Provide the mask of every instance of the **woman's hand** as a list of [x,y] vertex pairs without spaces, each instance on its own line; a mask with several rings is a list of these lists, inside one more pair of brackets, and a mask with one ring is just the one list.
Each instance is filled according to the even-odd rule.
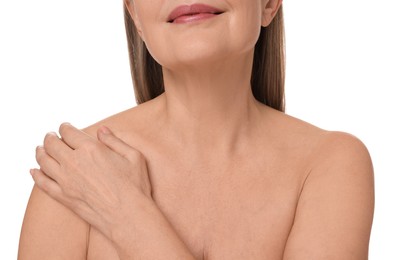
[[107,127],[101,127],[97,134],[98,140],[77,129],[69,124],[61,124],[59,131],[61,139],[54,133],[47,134],[44,140],[44,146],[36,148],[36,159],[41,168],[31,170],[32,176],[37,186],[53,198],[70,209],[105,235],[111,239],[111,225],[119,225],[117,222],[132,216],[122,216],[122,213],[126,214],[132,212],[133,204],[138,204],[141,198],[152,200],[151,193],[151,187],[146,162],[142,154],[113,135]]

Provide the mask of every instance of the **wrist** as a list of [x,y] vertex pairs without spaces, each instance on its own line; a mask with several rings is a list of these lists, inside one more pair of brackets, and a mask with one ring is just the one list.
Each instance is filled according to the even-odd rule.
[[176,260],[195,259],[185,244],[176,233],[171,224],[153,200],[145,196],[140,197],[129,204],[128,210],[124,210],[117,218],[117,223],[113,226],[111,239],[119,255],[120,259],[131,259],[135,258],[152,259],[172,259]]
[[156,205],[152,199],[140,194],[135,196],[126,203],[124,203],[126,206],[116,212],[113,212],[114,215],[113,220],[114,220],[110,225],[110,233],[109,238],[113,243],[120,250],[124,247],[130,249],[131,246],[137,245],[137,235],[139,231],[137,230],[143,222],[145,217],[151,215]]

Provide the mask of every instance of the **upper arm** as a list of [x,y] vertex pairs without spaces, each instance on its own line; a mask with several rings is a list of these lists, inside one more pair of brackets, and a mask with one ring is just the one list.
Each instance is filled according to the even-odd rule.
[[89,230],[89,225],[68,209],[50,197],[34,185],[29,201],[24,218],[19,245],[18,260],[28,259],[31,260],[76,259],[86,259],[88,234]]
[[315,163],[304,184],[299,200],[293,226],[289,236],[283,258],[287,260],[300,259],[313,259],[317,260],[330,259],[342,260],[340,259],[353,260],[368,259],[368,248],[374,208],[374,187],[372,163],[368,151],[361,141],[350,135],[342,133],[330,133],[328,138],[324,142],[316,158]]
[[[24,218],[22,228],[19,245],[18,259],[38,260],[69,259],[77,260],[81,259],[86,260],[89,246],[90,230],[90,225],[70,210],[49,196],[35,185],[34,185],[27,207]],[[97,130],[101,122],[81,130],[93,138],[97,138],[96,136]]]

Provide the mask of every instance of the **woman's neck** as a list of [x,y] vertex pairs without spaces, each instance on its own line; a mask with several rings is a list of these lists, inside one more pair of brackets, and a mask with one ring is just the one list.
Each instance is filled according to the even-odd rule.
[[227,152],[233,152],[240,141],[250,136],[255,127],[259,117],[259,104],[254,98],[251,89],[250,81],[253,61],[253,52],[247,56],[218,64],[211,64],[202,68],[193,68],[185,67],[178,71],[164,69],[163,73],[165,85],[165,91],[163,98],[166,116],[164,120],[172,133],[176,133],[178,139],[186,146],[192,146],[197,149],[209,148],[216,149],[223,149]]

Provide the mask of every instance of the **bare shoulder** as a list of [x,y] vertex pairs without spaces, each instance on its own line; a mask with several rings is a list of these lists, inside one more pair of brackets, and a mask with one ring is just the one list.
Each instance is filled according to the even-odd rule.
[[121,139],[125,138],[127,139],[133,135],[137,138],[139,134],[147,134],[148,129],[153,125],[154,118],[158,117],[158,114],[160,114],[161,107],[158,101],[159,97],[139,105],[113,115],[103,119],[91,125],[84,128],[83,131],[92,136],[92,137],[96,137],[97,131],[99,127],[104,126],[108,127]]
[[303,150],[309,147],[312,152],[310,159],[310,175],[314,176],[318,176],[322,174],[339,174],[351,176],[352,174],[357,174],[361,176],[352,176],[355,178],[365,177],[373,178],[373,170],[372,161],[368,150],[364,143],[357,137],[349,133],[340,131],[330,131],[323,129],[301,120],[287,115],[285,115],[283,120],[288,122],[283,124],[289,133],[286,135],[291,137],[290,142],[296,142],[302,139],[304,143]]
[[28,204],[24,218],[22,228],[19,245],[18,255],[18,259],[40,260],[61,259],[86,259],[86,253],[89,228],[88,224],[64,206],[53,199],[34,185]]
[[371,172],[372,168],[372,162],[367,148],[361,140],[355,136],[349,133],[337,131],[329,131],[309,123],[302,120],[272,109],[268,109],[269,124],[273,127],[272,132],[281,137],[281,141],[288,146],[300,147],[300,149],[304,152],[309,149],[314,155],[310,157],[311,167],[321,166],[326,163],[333,163],[337,164],[344,163],[355,163],[360,167],[364,167]]
[[[88,251],[90,235],[90,225],[63,205],[53,199],[34,185],[27,207],[23,223],[20,239],[18,259],[85,259]],[[152,113],[152,106],[140,105],[104,119],[90,126],[83,129],[88,135],[96,137],[97,129],[102,125],[108,126],[119,135],[130,131],[134,133],[143,132],[141,131],[149,120],[149,113]]]
[[[358,169],[358,175],[363,174],[369,175],[369,177],[372,177],[373,173],[372,161],[368,150],[364,143],[354,135],[345,132],[333,131],[327,131],[325,135],[322,138],[320,147],[316,155],[315,164],[316,169],[320,169],[328,166],[354,169]],[[342,171],[343,174],[353,174],[356,172],[354,171]]]
[[368,248],[374,208],[374,179],[372,162],[368,150],[362,141],[348,133],[336,131],[327,131],[287,115],[276,114],[275,117],[278,122],[278,127],[286,138],[286,142],[294,143],[302,151],[309,150],[309,169],[304,179],[302,190],[300,194],[293,226],[289,235],[283,259],[368,259]]

